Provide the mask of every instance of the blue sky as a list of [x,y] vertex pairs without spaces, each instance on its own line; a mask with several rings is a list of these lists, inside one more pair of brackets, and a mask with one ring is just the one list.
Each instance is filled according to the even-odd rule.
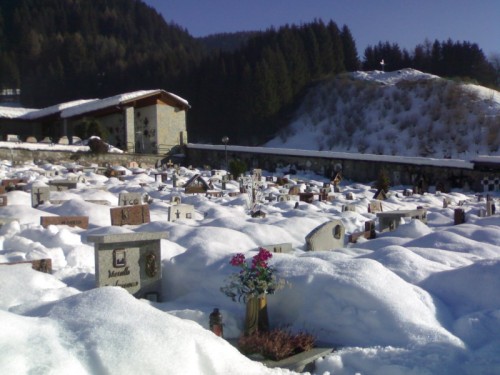
[[143,0],[162,14],[166,21],[175,23],[187,29],[190,34],[196,37],[217,33],[253,30],[264,30],[272,26],[277,27],[287,24],[298,24],[311,22],[316,18],[327,22],[332,19],[339,27],[345,24],[349,27],[356,42],[360,58],[368,45],[376,45],[379,41],[396,43],[402,48],[411,50],[426,39],[443,41],[449,38],[455,41],[466,41],[477,43],[488,57],[491,53],[500,53],[500,0],[250,0]]

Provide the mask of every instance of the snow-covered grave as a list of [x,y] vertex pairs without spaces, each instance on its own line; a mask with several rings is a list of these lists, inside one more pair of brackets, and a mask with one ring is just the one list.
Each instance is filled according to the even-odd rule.
[[[274,252],[270,262],[290,285],[267,298],[271,326],[287,326],[294,331],[304,330],[315,335],[318,341],[337,348],[334,352],[316,361],[314,374],[496,374],[500,372],[500,227],[500,215],[478,216],[485,205],[472,194],[457,190],[438,194],[402,194],[409,186],[394,186],[384,203],[384,211],[426,209],[427,223],[403,217],[395,230],[377,234],[374,240],[359,236],[356,243],[347,243],[325,251],[306,251],[306,236],[317,226],[339,219],[347,235],[365,230],[365,221],[379,222],[376,214],[366,210],[375,191],[369,186],[344,179],[334,200],[314,200],[310,203],[279,199],[250,201],[248,194],[224,194],[219,197],[208,197],[204,194],[185,194],[181,184],[155,180],[156,169],[147,169],[134,175],[129,169],[118,179],[87,170],[78,172],[86,178],[73,189],[50,192],[50,198],[33,207],[31,189],[68,175],[62,166],[13,165],[0,163],[0,179],[21,178],[27,180],[22,190],[6,191],[7,205],[0,208],[0,263],[13,263],[50,258],[53,273],[34,271],[29,263],[0,266],[0,374],[50,374],[291,374],[290,370],[269,368],[244,356],[226,340],[237,338],[243,331],[245,305],[233,302],[219,290],[234,269],[228,262],[237,252],[252,257],[258,247],[291,244],[284,253]],[[149,269],[158,278],[160,268],[162,300],[155,301],[154,295],[137,298],[120,286],[96,287],[95,244],[89,239],[146,236],[150,233],[169,233],[158,240],[157,266]],[[110,208],[118,208],[120,192],[148,194],[150,220],[142,224],[111,226]],[[41,216],[89,216],[88,229],[63,225],[40,226]],[[175,197],[196,208],[194,218],[168,221],[168,211]],[[303,193],[309,185],[323,186],[324,178],[303,171],[297,176],[284,176]],[[224,338],[209,331],[209,314],[218,307],[223,316]],[[280,185],[261,183],[262,196],[281,196]],[[186,180],[205,171],[180,168],[179,175]],[[253,203],[266,212],[265,217],[252,218],[249,210]],[[119,251],[109,259],[121,266],[128,252]],[[454,225],[455,209],[463,209],[465,224]],[[239,181],[227,180],[227,192],[239,191]],[[41,173],[37,169],[58,170],[58,176]],[[499,199],[497,191],[490,192],[493,203]],[[223,181],[213,181],[214,189],[220,189]],[[92,202],[109,201],[109,206]],[[347,204],[355,210],[342,210]],[[129,249],[118,244],[116,249]]]

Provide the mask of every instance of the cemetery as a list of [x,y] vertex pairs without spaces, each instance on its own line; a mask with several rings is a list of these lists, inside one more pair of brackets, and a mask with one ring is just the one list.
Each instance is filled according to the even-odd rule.
[[[472,254],[479,259],[493,259],[500,253],[494,234],[500,224],[495,207],[499,197],[494,178],[480,181],[482,188],[477,193],[458,189],[443,193],[431,185],[418,194],[412,185],[393,185],[389,191],[382,191],[373,184],[355,183],[338,172],[330,179],[313,173],[290,175],[286,168],[272,172],[257,168],[236,177],[221,169],[184,167],[170,162],[161,165],[143,163],[122,165],[25,163],[16,167],[4,161],[1,178],[5,190],[0,197],[0,237],[3,248],[0,253],[0,278],[39,278],[41,273],[63,285],[55,304],[64,303],[63,294],[73,298],[104,298],[116,313],[121,310],[112,300],[132,306],[148,306],[165,315],[195,321],[204,333],[216,336],[238,348],[238,337],[249,337],[250,328],[262,333],[289,324],[295,333],[304,326],[314,339],[315,346],[281,361],[248,356],[269,370],[275,367],[300,371],[328,369],[328,359],[342,348],[392,345],[406,348],[418,342],[413,329],[406,330],[391,309],[404,293],[417,316],[400,307],[405,324],[458,348],[457,340],[467,340],[467,335],[444,327],[433,317],[435,306],[419,293],[428,293],[442,297],[453,311],[454,306],[431,281],[432,275],[454,270],[444,254],[470,237],[487,239],[481,251],[469,249],[471,256],[455,255],[456,268],[474,265]],[[236,294],[221,293],[234,271],[230,266],[241,265],[245,257],[255,259],[242,269],[250,272],[246,284],[255,276],[252,263],[274,273],[266,279],[268,288],[242,298],[239,303],[232,302],[229,296],[238,301]],[[0,288],[5,297],[2,304],[16,311],[28,311],[31,305],[42,306],[47,302],[29,294],[19,300]],[[425,260],[418,275],[405,266],[401,249]],[[363,303],[373,303],[371,310],[388,322],[380,328],[364,311]],[[372,294],[363,286],[367,283],[377,290]],[[428,339],[429,349],[437,344],[433,339]],[[366,325],[375,333],[365,335]],[[341,310],[359,311],[353,315]],[[428,238],[419,245],[419,237]],[[323,316],[326,308],[331,318]],[[424,288],[417,293],[412,288]]]

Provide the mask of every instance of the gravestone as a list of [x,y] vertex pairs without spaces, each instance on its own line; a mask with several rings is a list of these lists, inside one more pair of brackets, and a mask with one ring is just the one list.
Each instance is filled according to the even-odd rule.
[[374,221],[369,221],[365,222],[365,227],[364,231],[360,232],[355,232],[349,235],[349,240],[348,238],[349,243],[356,243],[359,238],[362,237],[366,239],[372,239],[376,238],[375,223]]
[[123,193],[119,193],[119,206],[125,206],[140,205],[146,203],[144,200],[144,195],[141,193],[134,192],[130,193],[125,193],[121,192]]
[[176,205],[181,204],[181,197],[177,195],[171,197],[171,203],[172,205]]
[[111,221],[112,226],[132,225],[138,225],[150,222],[150,213],[148,205],[136,205],[132,206],[126,206],[114,208],[110,208]]
[[0,207],[7,206],[8,200],[7,195],[0,195]]
[[196,174],[189,180],[188,180],[184,186],[186,195],[187,194],[191,194],[206,193],[209,189],[210,191],[211,187],[203,178],[200,174]]
[[385,200],[387,199],[387,195],[385,191],[383,189],[378,189],[374,195],[373,199],[380,200]]
[[254,168],[252,171],[253,178],[260,181],[262,177],[262,169],[258,168]]
[[161,279],[162,275],[161,262],[161,239],[167,239],[167,232],[141,232],[139,233],[126,233],[88,236],[86,240],[94,243],[96,287],[111,286],[120,286],[136,297],[156,301],[162,301]]
[[403,196],[408,197],[413,195],[413,191],[409,189],[405,189],[403,192]]
[[299,193],[299,201],[302,201],[308,203],[313,203],[314,199],[314,194],[311,192],[305,192],[303,193]]
[[487,216],[491,216],[495,214],[496,208],[494,202],[491,200],[490,200],[486,202],[486,212]]
[[72,227],[79,227],[83,229],[88,229],[89,223],[89,216],[40,216],[40,223],[45,229],[50,225],[66,225]]
[[168,215],[168,221],[170,222],[174,222],[178,220],[190,219],[194,219],[195,215],[195,210],[193,205],[179,203],[170,207],[169,206]]
[[36,208],[40,205],[50,201],[50,187],[48,186],[33,186],[31,190],[31,197],[32,207]]
[[447,208],[451,203],[451,198],[447,197],[444,197],[443,200],[443,208]]
[[51,191],[65,191],[71,189],[76,189],[77,185],[77,181],[63,180],[50,180],[48,184]]
[[365,224],[365,238],[369,239],[373,239],[376,238],[376,234],[375,223],[374,221],[366,221]]
[[312,230],[306,237],[306,245],[307,251],[324,251],[344,247],[345,228],[341,220],[333,220],[323,224]]
[[345,195],[345,199],[348,200],[353,200],[354,198],[354,196],[352,192],[347,192]]
[[282,243],[278,244],[265,246],[262,247],[264,248],[271,252],[276,253],[291,253],[292,251],[292,244],[290,243]]
[[266,213],[263,211],[261,210],[258,210],[250,212],[251,217],[254,218],[264,218],[266,217]]
[[1,183],[1,184],[5,189],[5,191],[9,192],[15,190],[23,190],[25,185],[26,185],[26,180],[17,178],[13,178],[15,179],[3,179]]
[[399,210],[384,212],[377,213],[377,217],[379,220],[379,232],[391,231],[396,229],[400,224],[402,219],[417,219],[421,221],[425,224],[427,224],[427,213],[426,209],[422,208],[418,208],[414,210]]
[[288,193],[290,195],[299,195],[300,193],[300,187],[296,185],[294,185],[290,187]]
[[49,257],[45,259],[34,260],[26,261],[12,262],[4,263],[0,263],[0,265],[8,265],[27,264],[31,264],[32,269],[41,272],[51,274],[52,272],[52,261]]
[[382,202],[379,200],[375,200],[377,201],[371,201],[368,206],[368,212],[371,213],[376,213],[381,212],[383,211],[382,206]]
[[356,212],[356,210],[355,205],[351,204],[347,204],[342,206],[342,212]]
[[454,225],[458,225],[464,223],[465,223],[465,213],[464,209],[460,208],[456,208],[454,211]]

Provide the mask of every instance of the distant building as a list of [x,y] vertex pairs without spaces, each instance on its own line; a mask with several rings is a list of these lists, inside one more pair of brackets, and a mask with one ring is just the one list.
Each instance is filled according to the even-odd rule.
[[15,107],[19,107],[21,106],[20,101],[21,90],[16,88],[12,88],[8,89],[4,88],[5,89],[0,89],[0,106]]
[[56,143],[65,136],[71,144],[75,133],[75,127],[82,123],[84,119],[94,119],[109,132],[109,138],[105,142],[129,152],[148,153],[166,153],[173,147],[187,143],[186,111],[190,108],[189,103],[184,99],[163,90],[148,90],[122,94],[102,99],[80,100],[64,103],[40,109],[16,108],[8,106],[0,106],[0,137],[5,140],[8,134],[17,134],[22,141],[31,136],[39,140],[49,137]]

